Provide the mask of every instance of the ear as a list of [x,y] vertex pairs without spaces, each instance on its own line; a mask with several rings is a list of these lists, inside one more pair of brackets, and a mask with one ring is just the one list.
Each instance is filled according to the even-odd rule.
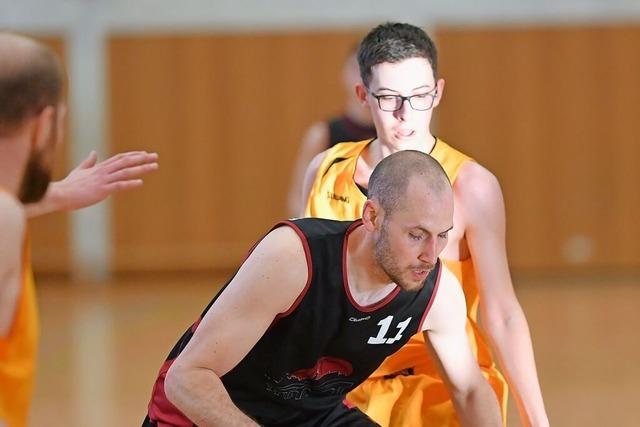
[[434,103],[433,108],[437,107],[439,104],[442,98],[444,90],[445,84],[445,80],[443,79],[438,79],[436,83],[437,91],[437,95],[435,99],[434,98]]
[[363,207],[363,211],[362,218],[364,227],[367,231],[371,232],[377,229],[381,223],[383,218],[383,213],[380,205],[376,201],[368,199],[365,203]]
[[43,150],[50,140],[51,133],[53,132],[54,121],[56,120],[56,109],[52,106],[46,106],[35,118],[31,140],[32,146],[38,150]]
[[367,96],[368,92],[366,88],[363,83],[360,83],[356,84],[355,89],[356,97],[360,103],[364,106],[367,106]]

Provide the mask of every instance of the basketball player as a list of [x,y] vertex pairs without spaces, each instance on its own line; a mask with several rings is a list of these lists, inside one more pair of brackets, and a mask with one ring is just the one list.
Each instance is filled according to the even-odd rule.
[[344,394],[368,377],[382,361],[417,332],[423,332],[426,345],[446,382],[464,426],[500,426],[499,406],[490,387],[481,374],[466,339],[464,295],[456,278],[437,260],[452,227],[453,195],[448,179],[438,162],[418,151],[404,151],[388,157],[377,165],[370,179],[370,197],[364,205],[362,220],[344,222],[310,218],[280,223],[258,244],[231,280],[206,308],[200,320],[187,330],[171,352],[156,381],[144,426],[376,426],[368,416],[344,403]]
[[134,152],[121,154],[96,165],[96,156],[94,152],[66,178],[54,186],[48,187],[55,148],[62,138],[66,108],[63,99],[63,72],[55,55],[48,49],[29,38],[7,33],[0,33],[0,425],[11,427],[26,426],[34,375],[38,330],[36,303],[29,259],[29,248],[23,204],[29,204],[29,212],[32,216],[63,209],[74,209],[96,203],[116,191],[140,186],[139,175],[157,168],[156,153]]
[[[445,81],[437,78],[437,55],[433,41],[420,29],[409,24],[387,23],[374,28],[362,41],[358,54],[362,83],[355,86],[360,103],[370,108],[378,138],[349,144],[339,144],[315,157],[306,173],[304,193],[309,197],[304,215],[352,221],[363,213],[371,172],[381,159],[400,150],[412,149],[428,153],[442,165],[453,185],[455,205],[454,226],[442,255],[445,265],[460,279],[465,294],[468,312],[467,334],[479,366],[492,386],[501,404],[503,420],[506,419],[507,382],[496,367],[489,348],[490,344],[503,368],[516,401],[524,426],[547,426],[548,422],[538,381],[527,322],[514,293],[506,258],[504,201],[497,180],[487,169],[432,135],[429,128],[432,112],[442,98]],[[437,368],[438,362],[427,360],[422,335],[418,334],[404,347],[390,358],[363,384],[347,397],[383,426],[458,426],[453,405]],[[478,323],[479,301],[483,320],[483,332]]]
[[357,49],[353,49],[343,66],[342,75],[342,81],[347,94],[345,109],[344,113],[340,116],[332,118],[327,121],[320,121],[310,126],[303,138],[294,167],[294,171],[288,197],[288,210],[290,216],[298,216],[305,206],[301,201],[302,184],[307,166],[316,155],[340,142],[358,141],[375,137],[375,131],[370,114],[369,109],[362,105],[354,95],[353,89],[360,81],[359,70],[357,60]]

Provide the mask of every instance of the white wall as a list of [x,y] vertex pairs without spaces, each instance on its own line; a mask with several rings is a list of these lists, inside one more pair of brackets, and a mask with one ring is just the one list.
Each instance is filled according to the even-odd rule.
[[516,1],[486,0],[481,2],[464,0],[256,0],[0,0],[0,27],[34,31],[69,30],[89,20],[101,27],[131,31],[157,30],[202,29],[229,30],[315,28],[350,26],[367,26],[385,20],[401,20],[423,25],[429,24],[522,23],[604,22],[640,19],[640,2],[636,0],[520,0]]

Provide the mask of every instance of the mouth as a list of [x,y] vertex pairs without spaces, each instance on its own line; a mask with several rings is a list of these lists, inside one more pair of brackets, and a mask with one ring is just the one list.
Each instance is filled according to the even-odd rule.
[[421,268],[423,269],[411,269],[411,274],[412,276],[415,280],[424,281],[431,271],[431,268],[427,269]]
[[399,139],[407,139],[412,137],[415,135],[415,131],[410,129],[397,129],[395,132],[396,137]]

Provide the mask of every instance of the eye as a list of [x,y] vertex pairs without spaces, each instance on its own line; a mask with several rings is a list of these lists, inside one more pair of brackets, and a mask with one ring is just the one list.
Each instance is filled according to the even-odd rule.
[[409,238],[412,240],[418,241],[422,239],[422,235],[417,235],[410,232],[409,234]]
[[438,235],[439,238],[446,239],[448,238],[448,230],[447,232],[441,233]]
[[386,101],[395,101],[397,97],[394,95],[381,95],[380,98],[381,100]]
[[419,99],[426,99],[426,98],[431,95],[427,93],[423,93],[425,94],[417,94],[412,96],[412,98]]

